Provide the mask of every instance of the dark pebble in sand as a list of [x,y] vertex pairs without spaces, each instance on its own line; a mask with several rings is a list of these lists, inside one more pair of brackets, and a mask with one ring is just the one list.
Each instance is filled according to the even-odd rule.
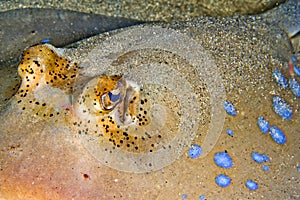
[[283,99],[282,98],[278,96],[274,96],[272,100],[273,100],[273,108],[276,114],[277,114],[284,119],[289,120],[291,120],[292,114],[293,114],[291,106]]
[[272,138],[276,143],[281,144],[285,144],[286,142],[286,136],[284,134],[282,130],[275,126],[271,126],[270,129],[270,134]]
[[224,152],[218,152],[220,153],[216,153],[214,157],[214,161],[217,166],[224,168],[231,168],[233,166],[233,162],[232,159],[228,153]]

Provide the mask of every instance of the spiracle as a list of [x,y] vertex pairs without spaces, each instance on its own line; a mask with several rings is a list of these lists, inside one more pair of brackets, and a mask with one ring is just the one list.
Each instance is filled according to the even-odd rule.
[[[200,158],[206,156],[217,142],[223,126],[225,115],[221,104],[225,99],[225,91],[217,69],[210,56],[197,42],[185,35],[170,29],[158,27],[135,27],[112,36],[90,52],[87,57],[79,62],[83,76],[75,83],[73,95],[73,104],[76,117],[73,123],[76,131],[86,149],[100,162],[112,168],[122,171],[140,173],[158,170],[172,163],[184,153],[192,143],[195,137],[205,136],[201,145],[203,151]],[[206,133],[199,133],[205,121],[209,121],[209,127]],[[205,106],[208,101],[209,109]]]

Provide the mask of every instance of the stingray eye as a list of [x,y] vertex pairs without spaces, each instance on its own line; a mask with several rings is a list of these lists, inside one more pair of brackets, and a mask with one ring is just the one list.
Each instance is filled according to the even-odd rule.
[[103,94],[101,98],[102,107],[106,110],[110,110],[114,109],[116,105],[120,102],[121,97],[120,93],[116,94],[111,93],[113,92],[110,92]]
[[120,93],[116,94],[116,95],[110,92],[108,92],[108,96],[112,102],[115,102],[119,100],[120,98]]

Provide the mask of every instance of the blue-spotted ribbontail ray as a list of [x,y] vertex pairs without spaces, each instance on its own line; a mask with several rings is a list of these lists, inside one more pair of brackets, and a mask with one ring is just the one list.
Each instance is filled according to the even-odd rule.
[[[71,93],[65,92],[64,87],[54,87],[50,83],[28,93],[18,105],[15,97],[1,112],[1,134],[0,169],[1,194],[8,190],[10,199],[24,198],[51,199],[81,198],[86,199],[140,199],[146,196],[140,190],[146,191],[147,199],[176,199],[180,198],[199,199],[200,194],[213,198],[223,197],[229,199],[240,194],[244,199],[265,196],[271,199],[277,196],[289,199],[297,196],[297,181],[290,177],[297,177],[298,170],[297,143],[297,100],[290,90],[280,90],[272,80],[272,69],[280,69],[287,64],[289,56],[282,58],[276,54],[284,55],[287,48],[281,46],[281,42],[288,44],[273,31],[263,31],[274,27],[256,23],[257,17],[225,19],[199,19],[196,23],[162,24],[158,26],[152,24],[118,30],[74,44],[64,50],[64,55],[56,48],[54,52],[80,67],[77,77],[73,84]],[[104,125],[116,123],[121,129],[128,128],[128,137],[142,137],[145,129],[150,133],[151,139],[161,133],[161,139],[155,138],[158,145],[151,149],[153,141],[146,139],[141,141],[147,148],[142,149],[120,144],[119,136],[104,135],[98,121],[103,118],[107,119]],[[223,173],[223,169],[213,163],[213,155],[217,152],[226,152],[231,156],[234,169],[224,173],[233,181],[226,189],[218,188],[219,181],[215,182],[214,178]],[[286,144],[280,145],[262,134],[257,126],[257,116],[264,116],[271,125],[279,127],[286,136]],[[272,110],[272,95],[279,95],[289,103],[293,109],[294,114],[291,120],[282,120]],[[94,94],[86,88],[96,88],[102,85],[103,80],[111,86],[110,90],[99,97],[98,107],[93,107],[93,99],[87,98],[92,103],[76,105],[84,94]],[[263,171],[259,165],[250,159],[253,151],[267,154],[270,158],[270,172]],[[222,125],[222,112],[226,114],[221,104],[226,100],[231,101],[237,110],[236,117],[225,115],[226,119],[220,139],[215,143]],[[53,108],[61,113],[50,117],[51,112],[44,117],[38,105],[27,103],[31,95],[40,102],[46,102],[47,111]],[[141,107],[148,112],[144,116],[150,124],[137,124],[136,118]],[[256,181],[260,188],[254,193],[249,191],[245,185],[247,179]],[[127,102],[139,93],[139,97],[132,108]],[[101,116],[89,111],[101,109],[109,111]],[[219,95],[222,91],[221,81],[227,90],[226,99]],[[193,157],[188,150],[196,145],[200,147]],[[227,137],[226,132],[227,127],[235,132],[234,137]],[[279,194],[270,193],[270,187],[276,190]],[[90,110],[81,113],[81,106]],[[214,76],[217,69],[222,76]],[[244,187],[240,188],[237,182],[242,183]],[[13,109],[7,109],[10,105]]]
[[[203,55],[203,49],[184,36],[171,31],[164,38],[162,30],[154,28],[156,32],[156,43],[145,43],[139,40],[140,36],[130,32],[133,37],[131,43],[122,39],[123,35],[118,36],[110,41],[104,42],[100,51],[96,48],[86,59],[95,63],[86,63],[85,59],[76,60],[77,64],[60,49],[55,48],[49,44],[33,46],[25,50],[22,61],[19,66],[19,73],[23,82],[18,92],[10,101],[6,110],[14,108],[22,119],[24,126],[29,127],[42,126],[44,131],[54,132],[75,138],[99,162],[112,168],[122,171],[140,173],[158,170],[172,163],[186,152],[196,136],[201,143],[203,151],[199,158],[206,156],[211,150],[219,137],[225,115],[221,103],[224,99],[224,93],[222,84],[218,85],[220,79],[213,63],[209,61],[209,56]],[[170,47],[169,42],[175,37],[179,41],[191,43],[191,49],[182,49]],[[136,33],[145,35],[148,30],[141,29]],[[196,79],[192,76],[197,76],[197,84],[191,84],[191,79]],[[199,67],[201,62],[206,62],[204,70]],[[181,76],[186,71],[191,71],[187,77]],[[148,60],[144,57],[143,53],[149,54]],[[210,101],[211,107],[204,106]],[[194,55],[195,48],[199,54]],[[138,49],[146,48],[143,52]],[[144,38],[154,36],[150,34]],[[116,48],[121,48],[125,48],[120,51]],[[129,43],[134,45],[126,47]],[[206,132],[200,134],[201,130]]]

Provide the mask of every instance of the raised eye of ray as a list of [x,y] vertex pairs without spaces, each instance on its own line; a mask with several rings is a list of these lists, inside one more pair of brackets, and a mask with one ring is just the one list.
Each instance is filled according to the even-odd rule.
[[120,94],[113,94],[112,92],[108,92],[108,95],[111,101],[115,102],[119,100],[120,98]]
[[[203,152],[202,157],[207,155],[216,143],[222,129],[225,115],[222,108],[222,102],[225,97],[224,89],[216,68],[205,50],[194,41],[187,37],[170,30],[161,28],[149,28],[137,27],[137,28],[112,36],[98,48],[94,49],[80,64],[83,68],[83,73],[87,76],[99,75],[77,88],[83,88],[75,109],[80,121],[75,123],[84,145],[91,154],[102,163],[117,170],[140,173],[161,169],[178,159],[191,144],[196,136],[202,141]],[[116,74],[121,74],[124,84],[119,88],[115,81],[105,82],[112,87],[109,91],[117,89],[123,92],[120,99],[112,109],[102,110],[103,100],[93,96],[102,92],[109,87],[98,87],[105,74],[110,77]],[[204,128],[198,125],[207,125]],[[185,49],[182,49],[184,43]]]

